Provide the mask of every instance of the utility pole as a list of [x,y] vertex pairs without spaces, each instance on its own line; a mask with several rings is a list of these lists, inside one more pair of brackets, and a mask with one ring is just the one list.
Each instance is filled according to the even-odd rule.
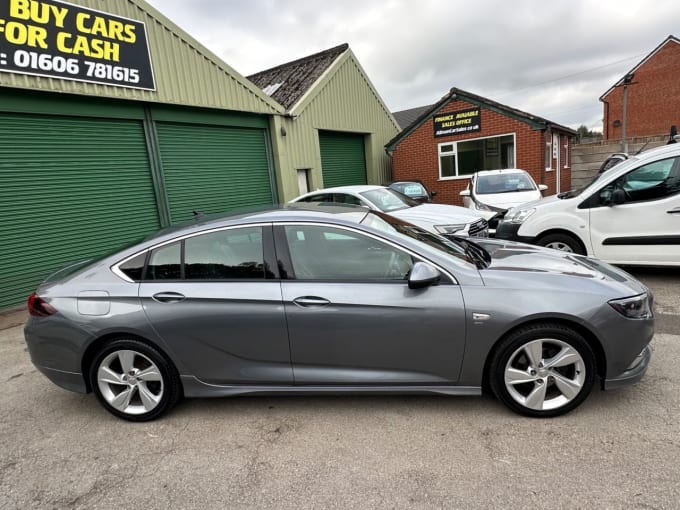
[[630,73],[625,75],[623,79],[623,108],[622,131],[622,137],[621,146],[622,152],[628,154],[628,145],[626,137],[627,109],[627,87],[631,84],[634,77],[634,73]]

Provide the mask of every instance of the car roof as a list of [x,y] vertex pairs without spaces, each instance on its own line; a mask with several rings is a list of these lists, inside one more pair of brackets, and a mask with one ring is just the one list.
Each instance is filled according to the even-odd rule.
[[344,192],[347,193],[359,193],[379,189],[385,189],[385,186],[377,185],[349,185],[347,186],[343,186],[327,188],[319,189],[313,191],[302,195],[302,197],[322,193]]
[[493,175],[509,174],[516,173],[529,173],[524,170],[516,168],[511,168],[507,169],[500,169],[480,171],[476,172],[476,175],[480,176]]
[[164,239],[169,239],[191,233],[209,229],[242,224],[293,221],[333,220],[340,223],[360,223],[371,210],[367,207],[347,204],[329,203],[296,203],[280,206],[267,206],[211,215],[199,216],[195,219],[162,229],[150,235],[143,241],[155,243]]

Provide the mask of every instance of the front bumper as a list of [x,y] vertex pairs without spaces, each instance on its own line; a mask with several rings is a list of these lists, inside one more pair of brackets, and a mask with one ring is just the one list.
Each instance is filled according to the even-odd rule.
[[531,236],[522,236],[518,234],[521,224],[508,222],[501,220],[496,227],[495,236],[496,239],[506,240],[526,243],[534,245],[535,237]]
[[639,381],[645,374],[648,368],[651,359],[652,347],[649,343],[641,352],[631,368],[612,378],[604,380],[602,385],[604,390],[608,390],[615,389],[631,385]]

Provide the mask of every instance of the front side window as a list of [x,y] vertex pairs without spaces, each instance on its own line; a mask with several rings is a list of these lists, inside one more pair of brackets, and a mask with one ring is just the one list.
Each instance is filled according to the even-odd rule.
[[405,281],[413,265],[413,259],[409,254],[366,235],[353,231],[329,226],[307,225],[290,225],[285,227],[286,238],[296,279],[305,280],[360,281],[370,280],[397,281]]
[[608,185],[600,191],[600,204],[609,204],[613,192],[617,189],[623,190],[626,203],[660,199],[680,193],[680,156],[651,163],[638,168],[626,174]]

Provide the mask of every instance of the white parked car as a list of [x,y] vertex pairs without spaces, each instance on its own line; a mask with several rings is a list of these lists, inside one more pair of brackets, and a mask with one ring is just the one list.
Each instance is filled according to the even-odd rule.
[[472,209],[482,215],[489,223],[490,234],[494,234],[499,220],[509,209],[531,201],[540,199],[543,191],[548,188],[543,184],[537,185],[529,173],[521,169],[504,169],[500,170],[490,170],[477,172],[472,175],[466,189],[460,192],[465,207]]
[[680,266],[680,144],[672,144],[649,150],[638,155],[632,156],[596,177],[592,182],[582,188],[552,196],[511,209],[497,227],[496,238],[521,241],[599,258],[611,263],[625,265],[657,265]]
[[294,199],[288,203],[305,202],[321,203],[330,202],[366,206],[373,210],[378,210],[421,227],[427,231],[443,235],[467,236],[472,237],[488,237],[488,225],[486,220],[479,214],[463,207],[441,204],[421,203],[393,190],[383,186],[371,185],[356,185],[340,187],[328,188],[308,193]]

